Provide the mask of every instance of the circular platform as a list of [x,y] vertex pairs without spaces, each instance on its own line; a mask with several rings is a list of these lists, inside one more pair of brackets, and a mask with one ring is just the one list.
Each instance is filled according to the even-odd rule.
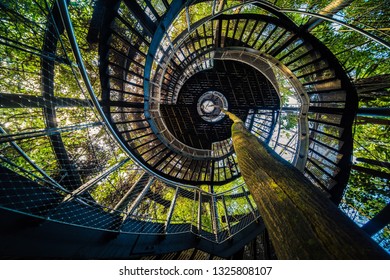
[[225,115],[221,110],[221,108],[228,109],[228,103],[226,98],[221,92],[211,90],[206,92],[199,97],[197,104],[197,109],[198,113],[203,120],[213,123],[221,120]]

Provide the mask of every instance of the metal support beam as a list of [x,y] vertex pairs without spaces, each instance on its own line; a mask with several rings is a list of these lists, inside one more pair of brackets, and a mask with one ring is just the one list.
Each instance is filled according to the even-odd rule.
[[378,214],[364,225],[363,225],[362,229],[366,232],[371,236],[375,235],[375,234],[386,226],[390,223],[390,204],[387,204]]
[[187,27],[188,32],[190,32],[191,28],[190,16],[189,11],[189,6],[187,5],[185,9],[186,13],[186,17]]
[[[135,102],[117,101],[113,101],[109,100],[111,101],[103,101],[99,103],[101,106],[119,107],[124,108],[143,108],[144,104],[139,102]],[[131,113],[130,111],[129,113]]]
[[196,191],[198,192],[194,192],[198,195],[198,203],[197,220],[197,230],[198,234],[201,233],[202,227],[202,192],[200,191]]
[[226,205],[225,196],[222,196],[222,201],[223,205],[226,218],[227,227],[228,235],[231,236],[231,226],[229,216],[228,210]]
[[362,172],[372,176],[386,179],[390,180],[390,173],[388,173],[381,171],[376,170],[364,167],[355,165],[352,165],[352,169],[358,171],[358,172]]
[[[49,136],[57,134],[79,130],[81,130],[89,128],[103,125],[103,123],[101,122],[93,122],[95,123],[80,124],[74,125],[72,126],[48,128],[43,130],[38,130],[29,132],[25,132],[14,134],[12,134],[0,135],[0,143],[6,143],[6,142],[22,140],[31,138],[35,138],[45,136]],[[5,132],[0,131],[0,132],[4,134]]]
[[118,211],[123,211],[129,203],[130,199],[131,199],[131,195],[136,188],[141,184],[150,179],[149,176],[149,174],[145,172],[143,172],[140,177],[131,187],[122,198],[116,205],[113,209],[113,210]]
[[129,162],[130,158],[126,158],[120,162],[106,170],[106,171],[93,178],[75,190],[70,194],[64,198],[64,202],[71,200],[77,197],[82,195],[91,189],[94,185],[102,180],[117,170],[121,167],[128,162]]
[[167,233],[168,231],[169,225],[170,225],[176,202],[179,193],[179,189],[180,188],[176,187],[175,193],[173,198],[172,199],[168,212],[167,217],[167,219],[164,225],[164,232]]
[[[76,167],[69,157],[66,149],[62,140],[61,134],[57,133],[49,136],[50,141],[56,156],[57,160],[63,171],[64,178],[62,182],[63,186],[70,190],[73,190],[82,184],[82,181],[79,173]],[[57,51],[57,44],[60,40],[60,36],[65,30],[61,17],[59,5],[53,4],[52,10],[49,12],[47,25],[44,37],[42,52],[50,54],[55,54]],[[46,100],[54,100],[54,87],[55,65],[55,61],[42,57],[41,60],[41,79],[42,97]],[[56,108],[55,103],[49,103],[47,107],[43,107],[47,129],[56,129],[58,125],[57,122]],[[70,0],[63,0],[64,5],[66,8]]]
[[155,181],[155,178],[151,177],[153,178],[150,178],[147,184],[142,191],[137,197],[134,202],[133,202],[129,208],[128,213],[127,211],[127,216],[129,216],[133,215],[143,199],[149,191],[150,188]]
[[58,97],[50,96],[36,96],[20,94],[0,93],[0,108],[40,108],[51,107],[51,106],[60,108],[69,107],[93,107],[89,100],[85,99],[67,98]]
[[363,162],[374,165],[387,168],[390,169],[390,162],[379,161],[379,160],[364,158],[359,158],[361,157],[354,159],[359,162]]
[[130,0],[124,0],[124,2],[129,9],[130,9],[133,14],[138,20],[139,22],[148,33],[152,37],[156,31],[157,28],[155,23],[148,17],[144,10],[140,7],[136,1]]
[[358,107],[357,116],[361,116],[378,117],[390,117],[390,108],[386,107],[375,107],[373,108],[359,108]]
[[213,229],[212,229],[216,239],[216,242],[218,242],[218,233],[220,230],[220,226],[218,214],[217,209],[217,201],[214,194],[214,191],[212,191],[210,196],[210,207],[211,211],[212,225]]
[[249,194],[250,193],[246,191],[244,187],[244,186],[241,187],[243,192],[244,193],[246,194],[245,197],[249,206],[250,206],[251,211],[253,216],[256,221],[257,218],[256,211],[253,205],[248,196]]

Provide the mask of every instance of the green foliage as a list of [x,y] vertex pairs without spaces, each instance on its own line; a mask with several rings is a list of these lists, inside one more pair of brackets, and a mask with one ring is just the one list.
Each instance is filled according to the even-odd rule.
[[148,196],[141,203],[138,207],[134,215],[138,217],[142,217],[143,219],[150,220],[150,219],[155,222],[163,223],[167,220],[167,216],[169,207],[174,195],[175,190],[173,188],[166,185],[160,181],[155,181],[151,187],[150,186],[150,191]]
[[386,179],[379,178],[370,176],[364,173],[352,170],[351,175],[349,182],[348,188],[344,196],[343,202],[357,210],[361,216],[371,219],[384,208],[386,204],[390,202],[390,186]]
[[298,119],[296,114],[283,114],[279,117],[281,118],[280,123],[281,129],[291,130],[295,129],[298,125]]
[[370,42],[368,38],[356,32],[351,32],[345,28],[341,28],[337,25],[329,23],[323,23],[312,31],[337,57],[344,67],[344,68],[348,70],[351,76],[356,79],[369,77],[380,74],[387,73],[390,65],[389,58],[390,55],[386,48],[374,42]]
[[[368,123],[366,124],[356,124],[354,128],[354,136],[355,142],[354,157],[359,158],[365,158],[377,160],[383,162],[390,162],[390,140],[388,136],[390,132],[390,125],[384,125],[372,124]],[[379,166],[371,166],[366,163],[362,163],[361,166],[373,168],[384,172],[388,172],[387,168]]]
[[[53,1],[38,0],[20,2],[11,0],[6,2],[0,11],[1,18],[0,25],[0,33],[2,37],[0,44],[0,53],[4,54],[0,58],[0,93],[13,94],[41,97],[44,103],[30,107],[24,104],[19,108],[0,108],[0,124],[7,134],[29,133],[39,130],[45,130],[48,126],[48,120],[45,116],[47,110],[55,110],[55,126],[59,128],[81,124],[97,122],[96,112],[90,107],[69,105],[64,101],[56,101],[53,106],[45,107],[49,103],[50,93],[43,91],[42,81],[49,81],[43,76],[42,61],[50,56],[58,58],[54,65],[53,95],[57,98],[73,98],[83,100],[87,98],[85,89],[78,74],[78,69],[65,63],[69,58],[72,62],[73,57],[70,45],[66,33],[62,34],[58,42],[55,54],[44,53],[42,49],[47,33],[47,24],[51,17],[50,12],[52,8]],[[104,128],[100,127],[72,131],[62,134],[62,141],[71,162],[79,170],[83,183],[88,180],[116,162],[121,156],[120,150],[114,145]],[[96,93],[100,96],[100,84],[98,68],[98,56],[96,46],[91,46],[86,42],[86,37],[92,12],[92,1],[72,1],[69,8],[76,35],[88,72]],[[54,178],[60,181],[61,168],[57,158],[65,155],[55,153],[50,140],[47,136],[16,141],[16,143],[37,165]],[[36,170],[26,161],[8,144],[3,144],[1,148],[1,154],[22,168],[38,174]]]
[[177,199],[176,204],[180,207],[175,207],[173,213],[171,221],[172,225],[173,224],[189,223],[195,226],[197,225],[197,206],[196,202],[193,197],[189,197],[179,196]]
[[[352,169],[347,188],[344,195],[342,203],[340,206],[347,214],[359,224],[363,224],[380,212],[390,201],[390,184],[388,179],[378,177],[362,172],[358,172]],[[354,130],[355,147],[354,150],[354,158],[361,158],[374,160],[378,162],[390,162],[390,139],[388,138],[390,126],[368,123],[364,124],[356,124]],[[382,240],[381,244],[386,250],[390,251],[389,234],[389,228],[387,227],[377,235],[377,240]],[[379,164],[374,164],[356,161],[355,164],[366,168],[383,172],[390,173],[388,168]]]
[[212,5],[210,1],[205,1],[207,2],[201,2],[190,6],[189,9],[190,21],[191,25],[204,18],[205,17],[210,16],[212,13]]

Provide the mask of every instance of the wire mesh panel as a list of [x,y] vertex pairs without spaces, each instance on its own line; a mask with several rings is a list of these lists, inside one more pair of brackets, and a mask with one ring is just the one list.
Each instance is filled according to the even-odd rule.
[[[2,145],[8,151],[3,154],[11,161],[17,161],[21,156],[25,161],[25,168],[39,169],[38,173],[43,173],[67,189],[73,190],[105,168],[107,162],[112,156],[113,149],[117,149],[116,145],[112,143],[92,107],[84,94],[84,89],[80,83],[76,70],[69,59],[69,44],[63,34],[64,28],[59,22],[58,8],[52,3],[42,1],[20,5],[10,0],[1,10],[6,20],[2,23],[3,28],[8,28],[8,32],[2,31],[2,53],[8,54],[3,62],[3,84],[1,105]],[[99,137],[101,142],[106,141],[107,145],[98,145],[95,137]],[[88,18],[88,9],[83,17]]]

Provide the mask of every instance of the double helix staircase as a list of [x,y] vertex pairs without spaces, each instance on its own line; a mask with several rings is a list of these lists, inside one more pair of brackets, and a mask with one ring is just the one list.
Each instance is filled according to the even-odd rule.
[[[266,1],[196,1],[96,0],[92,9],[88,3],[79,10],[89,14],[83,16],[67,1],[52,1],[40,0],[35,7],[17,7],[17,0],[1,5],[1,13],[14,31],[0,34],[0,44],[9,57],[4,66],[10,74],[29,73],[37,79],[26,84],[21,78],[18,86],[0,94],[1,109],[9,119],[2,119],[0,141],[1,146],[0,201],[2,239],[9,241],[0,248],[2,256],[30,258],[129,258],[167,254],[196,248],[212,256],[231,258],[264,231],[264,226],[255,204],[242,179],[230,136],[230,122],[216,106],[208,109],[207,104],[222,104],[245,121],[247,128],[297,168],[338,205],[348,180],[352,151],[352,123],[357,110],[357,92],[340,62],[323,43],[309,32],[307,25],[298,26],[277,7]],[[83,66],[77,59],[78,46],[72,42],[72,32],[76,34],[90,77],[77,74]],[[61,76],[69,77],[69,86],[60,84]],[[28,31],[36,37],[19,41]],[[82,24],[85,18],[89,21],[88,31]],[[23,59],[24,55],[33,57],[30,61]],[[88,78],[98,81],[91,86]],[[48,154],[38,158],[40,151]],[[18,117],[26,124],[19,125]]]

